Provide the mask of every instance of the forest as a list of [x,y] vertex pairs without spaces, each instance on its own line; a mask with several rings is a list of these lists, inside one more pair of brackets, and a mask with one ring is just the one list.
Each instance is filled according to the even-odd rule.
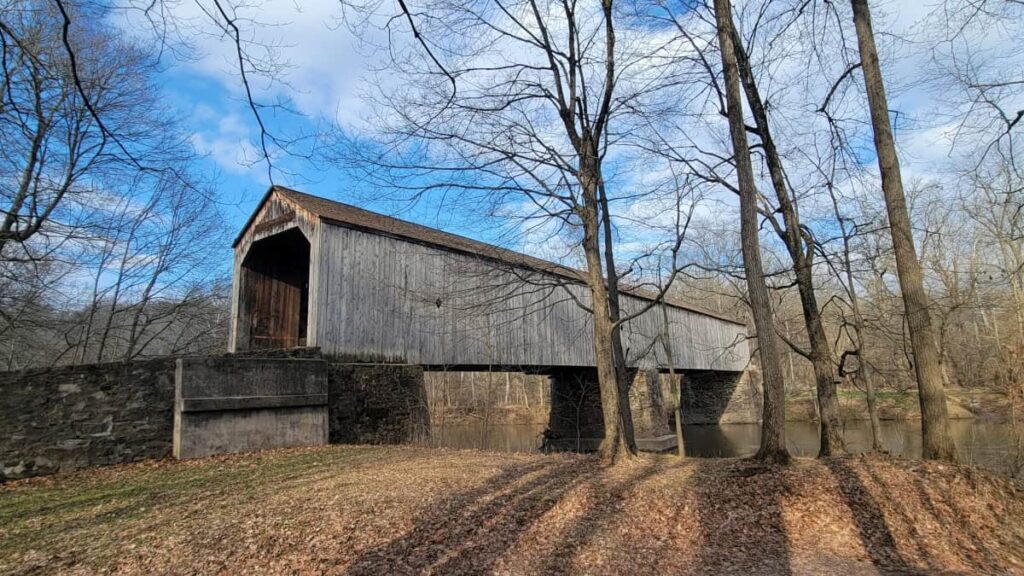
[[360,78],[357,102],[319,93],[328,104],[312,111],[289,56],[304,38],[278,38],[273,29],[303,12],[232,0],[159,1],[0,0],[0,365],[6,371],[224,350],[230,309],[230,238],[239,227],[223,182],[180,99],[168,97],[169,74],[214,52],[248,130],[242,163],[266,184],[298,182],[318,173],[345,183],[317,185],[354,203],[449,215],[457,231],[583,270],[592,310],[605,429],[602,457],[614,461],[634,454],[619,294],[637,287],[746,320],[764,391],[760,460],[788,462],[784,433],[786,394],[811,393],[820,427],[821,456],[845,453],[838,408],[841,391],[862,392],[871,416],[879,393],[918,389],[925,458],[956,459],[948,428],[945,389],[981,389],[1001,395],[1013,423],[1024,399],[1024,65],[1024,5],[1014,0],[937,0],[933,3],[791,0],[689,2],[665,0],[341,1],[326,15],[312,13],[334,35],[348,39],[372,64],[346,73]]

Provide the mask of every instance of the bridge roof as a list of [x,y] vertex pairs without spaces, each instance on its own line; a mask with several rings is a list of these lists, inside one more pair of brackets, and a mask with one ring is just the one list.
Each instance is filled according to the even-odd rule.
[[[272,186],[250,218],[235,241],[235,246],[251,225],[260,208],[274,192],[328,223],[358,228],[493,260],[513,266],[550,274],[575,282],[586,283],[586,277],[583,271],[437,229],[377,213],[340,202],[308,194],[282,186]],[[668,305],[731,323],[745,325],[739,320],[683,302],[676,298],[667,296],[662,299]],[[622,292],[648,300],[654,300],[658,295],[651,290],[635,287],[623,287]]]

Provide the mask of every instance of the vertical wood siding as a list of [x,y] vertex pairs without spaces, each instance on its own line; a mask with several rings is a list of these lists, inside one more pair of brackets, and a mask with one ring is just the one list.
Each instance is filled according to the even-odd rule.
[[[591,315],[575,303],[573,297],[586,304],[590,301],[587,288],[550,275],[524,270],[423,244],[324,222],[317,231],[318,241],[311,254],[318,259],[316,284],[311,283],[310,318],[312,338],[327,353],[357,354],[396,359],[426,365],[585,366],[594,365]],[[743,326],[670,305],[668,313],[675,362],[680,369],[741,371],[745,368],[748,356]],[[654,340],[662,330],[662,311],[657,307],[626,324],[622,334],[631,366],[666,366],[664,348]],[[624,312],[639,311],[646,301],[630,296],[623,296]]]

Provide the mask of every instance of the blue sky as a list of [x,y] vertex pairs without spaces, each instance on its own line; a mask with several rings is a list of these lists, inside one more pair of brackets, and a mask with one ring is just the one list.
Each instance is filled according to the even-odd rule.
[[[248,39],[274,46],[283,68],[276,83],[257,77],[251,80],[258,101],[271,102],[286,95],[297,114],[282,114],[266,109],[263,117],[271,131],[280,136],[314,132],[320,122],[336,122],[350,129],[358,125],[367,110],[360,96],[367,87],[386,87],[390,80],[376,75],[374,46],[357,42],[343,23],[339,5],[325,0],[299,6],[291,2],[270,2],[247,14],[257,21],[246,29]],[[193,17],[193,44],[189,59],[169,60],[160,78],[167,100],[181,111],[196,148],[205,155],[202,170],[218,177],[220,207],[234,236],[271,183],[254,144],[258,135],[255,120],[242,94],[232,43],[203,24],[203,15],[187,13],[190,5],[182,3],[183,17]],[[424,203],[412,206],[373,201],[373,194],[339,170],[323,164],[315,165],[295,157],[275,158],[274,182],[487,241],[498,241],[501,230],[479,214],[463,214]],[[912,176],[928,173],[927,167],[944,160],[944,147],[936,144],[948,139],[948,127],[938,122],[901,134],[901,146],[907,161],[905,173]],[[891,63],[893,107],[912,117],[924,117],[936,98],[922,88],[898,85],[900,80],[914,77],[918,63],[909,57]],[[876,18],[879,30],[908,28],[928,11],[917,2],[889,2],[880,5],[890,16]],[[386,37],[373,28],[364,34],[371,40]],[[222,252],[226,268],[231,259],[229,245]],[[533,252],[532,245],[509,246]]]
[[[168,61],[158,80],[169,103],[181,112],[185,130],[191,132],[194,145],[203,157],[199,169],[218,180],[217,198],[233,237],[241,228],[271,184],[271,177],[258,148],[258,124],[243,95],[234,62],[225,51],[231,46],[205,38],[195,60]],[[362,109],[357,93],[366,78],[368,67],[354,48],[352,36],[344,29],[329,30],[330,23],[308,18],[298,27],[322,27],[331,33],[320,35],[318,44],[284,47],[281,53],[293,63],[285,76],[291,85],[265,87],[258,78],[253,82],[259,102],[275,102],[285,94],[293,100],[287,104],[296,111],[271,108],[260,111],[263,121],[274,135],[286,139],[302,134],[314,134],[331,113],[343,125],[358,115]],[[327,163],[309,161],[298,156],[309,148],[300,142],[291,149],[298,155],[277,154],[273,161],[273,183],[281,185],[484,240],[500,243],[500,230],[482,223],[480,214],[460,214],[426,203],[408,204],[374,198],[374,191]],[[308,71],[302,66],[313,58],[320,60],[321,56],[339,66],[333,78],[317,77],[318,70]],[[225,246],[222,255],[227,268],[231,257],[230,246]],[[286,15],[303,19],[302,12]]]

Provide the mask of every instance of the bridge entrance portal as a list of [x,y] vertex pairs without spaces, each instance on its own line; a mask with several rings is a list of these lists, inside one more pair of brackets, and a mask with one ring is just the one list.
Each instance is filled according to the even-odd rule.
[[241,284],[239,292],[239,317],[247,326],[247,330],[239,330],[237,349],[275,349],[305,346],[307,341],[310,257],[310,244],[301,231],[294,228],[253,243],[241,265]]

